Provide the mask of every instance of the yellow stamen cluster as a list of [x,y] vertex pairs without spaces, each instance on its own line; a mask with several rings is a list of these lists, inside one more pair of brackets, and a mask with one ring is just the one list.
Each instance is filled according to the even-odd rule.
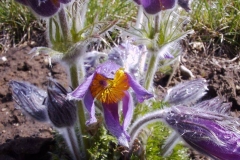
[[109,79],[105,77],[100,74],[96,74],[93,80],[92,84],[90,88],[90,91],[93,97],[94,97],[101,102],[104,103],[108,104],[115,103],[119,102],[124,96],[124,92],[129,89],[129,85],[127,76],[124,71],[123,69],[119,69],[115,74],[115,75],[114,79]]

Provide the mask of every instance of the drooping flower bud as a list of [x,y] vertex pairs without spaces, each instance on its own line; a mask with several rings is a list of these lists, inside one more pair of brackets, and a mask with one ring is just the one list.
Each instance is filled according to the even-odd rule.
[[65,127],[69,127],[73,126],[76,121],[77,117],[77,109],[73,101],[67,100],[66,98],[67,92],[65,88],[58,83],[54,81],[51,81],[49,86],[47,90],[47,95],[48,95],[44,102],[44,105],[47,106],[47,110],[48,114],[50,120],[54,126],[60,128]]
[[146,12],[150,14],[155,14],[161,11],[161,10],[165,10],[174,8],[176,1],[177,0],[134,0],[138,5],[142,5]]
[[191,0],[178,0],[178,5],[183,8],[186,12],[188,12],[192,9],[189,7],[189,1]]
[[48,121],[47,111],[46,106],[43,105],[44,98],[47,96],[46,92],[26,82],[12,81],[10,81],[9,85],[11,86],[13,95],[13,98],[19,107],[22,109],[29,115],[35,119],[43,122]]
[[184,82],[185,83],[181,83],[173,87],[168,90],[164,100],[165,102],[169,102],[172,105],[182,104],[185,105],[190,105],[194,103],[200,99],[206,94],[207,88],[207,82],[205,79],[201,78],[193,80]]
[[215,98],[210,100],[204,101],[192,107],[188,107],[180,105],[171,108],[171,111],[168,112],[165,119],[168,124],[179,133],[180,136],[185,140],[187,144],[201,153],[205,154],[215,159],[228,160],[233,160],[240,159],[240,132],[237,128],[239,125],[238,120],[228,115],[232,103],[223,103],[223,101],[218,98]]
[[61,4],[66,4],[72,1],[70,0],[15,0],[18,2],[24,5],[28,6],[37,14],[44,17],[50,17],[57,13],[60,8],[61,8]]

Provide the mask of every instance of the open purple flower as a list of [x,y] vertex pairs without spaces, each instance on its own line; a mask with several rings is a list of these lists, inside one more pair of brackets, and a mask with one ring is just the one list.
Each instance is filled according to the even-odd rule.
[[176,4],[176,0],[134,0],[137,4],[142,5],[146,12],[150,14],[155,14],[161,11],[161,10],[165,10],[174,8],[175,4]]
[[[148,92],[140,85],[136,82],[132,76],[125,72],[122,67],[111,61],[107,61],[99,66],[94,73],[90,76],[80,85],[72,92],[68,94],[69,99],[83,99],[86,108],[90,114],[90,117],[86,124],[89,125],[97,122],[95,115],[95,110],[94,101],[95,99],[102,103],[105,121],[107,127],[111,134],[113,134],[118,140],[120,145],[128,146],[129,136],[126,130],[130,123],[132,118],[133,112],[133,100],[131,94],[127,91],[131,87],[136,94],[136,98],[138,102],[142,102],[147,99],[148,99],[154,96]],[[120,123],[118,111],[118,105],[121,100],[122,102],[123,122],[121,125]]]
[[189,0],[177,0],[179,1],[175,0],[134,0],[138,5],[142,5],[146,12],[150,14],[155,14],[161,11],[161,10],[165,10],[174,8],[176,3],[186,11],[189,12],[191,10],[189,6]]
[[229,110],[231,106],[231,103],[223,103],[223,101],[218,98],[215,98],[210,100],[204,101],[192,107],[188,107],[180,105],[171,108],[167,115],[165,119],[168,124],[178,132],[181,136],[190,146],[198,151],[211,157],[214,159],[229,160],[233,160],[240,159],[240,132],[237,128],[239,125],[238,120],[234,118],[229,115]]
[[39,15],[44,17],[48,17],[52,16],[61,8],[61,4],[66,4],[72,1],[70,0],[15,0],[18,2],[25,5],[30,7],[33,11]]

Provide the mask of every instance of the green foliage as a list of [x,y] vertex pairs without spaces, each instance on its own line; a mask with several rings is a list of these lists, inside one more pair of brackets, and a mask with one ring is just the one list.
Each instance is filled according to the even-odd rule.
[[22,5],[18,3],[17,3],[13,0],[2,0],[0,4],[0,28],[1,32],[7,35],[8,34],[10,34],[10,37],[13,43],[19,42],[23,35],[28,32],[30,31],[30,27],[31,27],[33,23],[32,22],[36,20],[34,16],[30,13],[29,9]]
[[208,53],[218,51],[220,54],[223,53],[237,54],[240,47],[240,42],[239,44],[240,36],[240,0],[210,0],[212,1],[204,0],[200,1],[198,0],[194,0],[192,4],[193,6],[191,15],[191,23],[190,27],[196,31],[198,37],[204,42],[206,42],[206,47],[209,48]]
[[98,1],[90,1],[88,7],[88,12],[86,18],[86,26],[90,24],[93,24],[97,22],[103,22],[119,20],[126,22],[131,21],[133,16],[136,14],[136,7],[133,3],[129,1],[117,0],[111,1],[113,0],[100,0]]
[[176,145],[171,154],[167,157],[162,157],[161,155],[163,154],[161,149],[163,146],[165,141],[169,135],[170,133],[169,127],[165,126],[162,122],[157,122],[155,123],[148,126],[148,127],[150,130],[151,131],[148,137],[146,148],[146,159],[152,160],[150,159],[167,160],[188,160],[189,158],[189,156],[187,152],[188,149],[186,148],[181,144]]
[[90,136],[91,145],[90,149],[87,151],[89,152],[91,156],[91,160],[102,160],[117,159],[118,156],[119,158],[119,154],[116,150],[117,142],[116,138],[108,134],[108,133],[104,126],[100,126],[100,127],[97,132],[98,133],[91,137]]
[[149,100],[149,102],[146,102],[148,103],[146,106],[146,103],[143,103],[142,104],[138,103],[134,111],[133,121],[137,119],[136,118],[143,116],[143,115],[148,113],[154,111],[154,110],[163,109],[163,107],[167,107],[169,106],[168,103],[161,101],[159,101]]

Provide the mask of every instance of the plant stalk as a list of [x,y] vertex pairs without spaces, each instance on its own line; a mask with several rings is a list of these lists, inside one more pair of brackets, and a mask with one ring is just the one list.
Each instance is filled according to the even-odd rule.
[[62,134],[64,138],[66,143],[67,143],[69,149],[72,154],[74,160],[80,160],[82,159],[81,156],[79,148],[78,143],[74,129],[73,125],[72,127],[68,127],[63,129],[61,129],[63,133]]
[[85,25],[86,13],[87,13],[89,0],[84,0],[84,2],[82,3],[84,3],[82,7],[80,17],[81,15],[80,19],[81,23],[81,29],[83,29]]
[[62,32],[63,38],[65,41],[70,41],[71,39],[70,32],[67,19],[66,16],[66,14],[64,8],[62,8],[59,12],[59,14],[58,12],[59,20]]
[[[77,101],[79,102],[76,102],[78,110],[78,125],[80,137],[80,143],[81,147],[80,147],[82,155],[83,155],[84,159],[88,160],[90,155],[89,154],[87,150],[90,148],[90,144],[87,138],[83,138],[83,137],[88,135],[87,130],[86,132],[85,122],[86,122],[84,106],[82,103],[82,101]],[[73,65],[70,67],[70,71],[71,83],[72,87],[74,88],[78,87],[78,72],[77,65]]]
[[[147,73],[145,81],[145,88],[149,91],[151,89],[155,73],[156,72],[159,58],[158,57],[158,53],[155,53],[159,51],[158,47],[157,42],[154,42],[153,46],[150,57],[151,56],[147,71]],[[159,26],[160,22],[160,14],[159,14],[154,17],[154,35],[158,35],[160,24]]]
[[145,80],[145,86],[146,90],[150,91],[148,90],[150,90],[152,86],[153,80],[156,70],[158,64],[158,60],[157,62],[158,58],[157,55],[155,53],[151,53],[151,56],[149,64],[147,70],[147,72]]
[[160,120],[160,121],[164,120],[165,116],[168,111],[168,109],[164,109],[162,110],[158,110],[147,114],[142,117],[137,119],[131,126],[128,132],[131,138],[131,140],[129,144],[129,148],[130,148],[128,156],[130,158],[131,155],[133,150],[133,145],[134,141],[137,137],[143,128],[147,126],[149,124]]
[[138,12],[135,26],[136,29],[141,29],[143,24],[143,18],[144,16],[143,7],[141,6],[138,7]]

